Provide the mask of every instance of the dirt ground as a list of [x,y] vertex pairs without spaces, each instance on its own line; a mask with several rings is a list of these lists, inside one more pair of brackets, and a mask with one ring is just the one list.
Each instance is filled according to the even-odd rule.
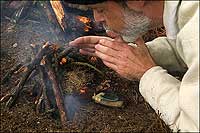
[[[123,108],[113,108],[100,105],[95,103],[91,99],[85,103],[80,105],[80,107],[71,120],[67,123],[65,128],[61,126],[61,124],[58,118],[54,117],[47,112],[38,114],[36,112],[34,102],[29,90],[33,85],[34,81],[31,82],[24,86],[24,90],[20,95],[20,97],[16,104],[10,109],[6,109],[4,103],[1,103],[0,110],[1,108],[1,123],[0,132],[7,132],[60,132],[64,131],[69,132],[170,132],[169,128],[159,117],[143,98],[138,91],[138,81],[129,81],[120,77],[112,71],[103,66],[100,69],[105,71],[107,77],[101,81],[103,82],[107,82],[106,85],[109,89],[114,92],[124,101],[125,105]],[[47,41],[63,44],[67,41],[60,32],[60,31],[47,22],[45,15],[38,10],[30,10],[32,17],[28,16],[22,21],[18,23],[11,23],[9,18],[5,16],[8,15],[5,11],[1,14],[1,45],[0,50],[1,54],[0,59],[1,63],[0,74],[1,79],[9,69],[17,63],[21,62],[24,63],[30,61],[33,56],[32,52],[30,48],[30,44],[41,44]],[[14,75],[8,84],[1,85],[1,90],[0,97],[4,96],[6,92],[15,86],[21,75]],[[93,76],[94,78],[98,78],[98,76],[94,76],[93,72],[87,74],[87,76]],[[76,86],[78,81],[73,78],[70,80],[76,81]],[[105,84],[101,84],[97,87],[105,86]],[[77,70],[75,67],[74,72],[75,74]],[[82,79],[85,78],[83,74]]]

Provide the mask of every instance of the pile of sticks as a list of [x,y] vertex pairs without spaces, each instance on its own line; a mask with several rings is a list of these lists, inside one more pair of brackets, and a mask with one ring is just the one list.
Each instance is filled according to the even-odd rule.
[[[38,91],[35,102],[36,106],[36,112],[47,112],[53,110],[59,111],[60,117],[61,122],[64,127],[68,118],[66,113],[67,111],[64,105],[62,88],[61,77],[57,74],[60,69],[60,64],[61,60],[73,51],[76,51],[77,49],[68,46],[68,44],[60,48],[58,45],[50,43],[51,42],[47,42],[42,45],[31,45],[34,55],[35,56],[32,61],[27,64],[17,64],[5,75],[1,81],[1,84],[4,84],[10,80],[13,74],[23,74],[18,84],[13,88],[4,96],[0,100],[0,102],[5,102],[7,108],[11,108],[16,102],[20,95],[24,87],[24,85],[28,83],[28,81],[32,80],[34,76],[39,75],[40,78],[39,83],[36,83],[33,88],[34,88]],[[67,12],[64,9],[64,5],[59,1],[52,1],[50,2],[43,2],[44,10],[45,14],[46,14],[49,21],[56,25],[60,25],[61,28],[65,33],[72,32],[74,28],[77,33],[73,33],[78,35],[78,32],[85,33],[84,28],[86,24],[78,20],[77,16]],[[18,5],[13,14],[14,18],[17,18],[14,23],[17,23],[23,16],[24,12],[26,16],[26,11],[28,11],[23,9],[29,9],[36,2],[28,2],[20,3],[12,2],[6,4],[11,5],[15,5],[12,7],[8,7],[12,8]],[[103,28],[101,24],[91,21],[89,25],[91,26],[89,31],[85,32],[88,34],[104,34],[105,30]],[[93,69],[99,73],[99,74],[103,75],[103,73],[94,67],[86,63],[78,62],[74,62],[80,65],[84,65],[89,67]],[[19,14],[17,17],[16,14]]]
[[38,96],[37,94],[35,102],[36,106],[36,110],[38,113],[42,109],[47,111],[50,110],[55,109],[53,110],[58,109],[60,115],[60,119],[63,126],[65,126],[67,119],[66,108],[64,108],[63,94],[60,81],[59,82],[56,72],[58,68],[59,70],[59,63],[63,57],[64,57],[74,50],[74,48],[68,47],[60,47],[60,48],[55,44],[51,44],[50,42],[46,42],[41,48],[39,45],[31,45],[34,53],[35,55],[34,59],[29,63],[24,65],[18,64],[11,69],[3,78],[1,84],[5,84],[11,77],[14,73],[16,74],[23,73],[23,75],[20,81],[17,85],[17,86],[11,89],[6,95],[1,98],[0,102],[4,102],[7,104],[5,104],[7,108],[11,108],[16,102],[19,97],[21,91],[22,91],[25,84],[36,75],[40,74],[39,75],[41,79],[41,83],[37,83],[36,87],[39,91]]

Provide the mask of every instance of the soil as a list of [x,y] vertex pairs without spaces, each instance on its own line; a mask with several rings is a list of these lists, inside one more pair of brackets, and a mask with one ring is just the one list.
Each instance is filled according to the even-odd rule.
[[[102,65],[98,68],[106,74],[106,78],[101,80],[94,86],[89,89],[96,87],[101,89],[103,88],[115,93],[125,102],[124,107],[120,108],[112,108],[97,104],[90,99],[83,103],[79,98],[78,100],[79,107],[66,125],[66,127],[62,127],[60,121],[57,116],[53,116],[48,112],[36,114],[33,96],[29,93],[34,83],[37,78],[25,85],[24,90],[20,95],[20,97],[15,105],[10,109],[5,109],[5,103],[1,103],[0,110],[1,108],[1,123],[0,132],[41,132],[45,131],[50,132],[60,132],[64,131],[69,132],[170,132],[169,127],[160,119],[160,115],[157,114],[143,98],[139,92],[138,87],[139,81],[129,81],[122,78],[114,72]],[[1,45],[0,49],[1,55],[0,59],[1,63],[1,70],[0,75],[1,79],[15,64],[20,62],[23,63],[30,61],[33,56],[30,46],[30,44],[43,44],[46,40],[60,44],[65,44],[67,40],[62,34],[60,30],[56,28],[46,20],[45,14],[38,10],[33,10],[29,11],[31,15],[22,19],[19,23],[12,23],[6,16],[6,8],[1,15]],[[74,66],[74,67],[67,75],[66,83],[70,89],[83,87],[87,83],[91,81],[91,79],[96,80],[95,78],[100,78],[95,72],[91,71],[88,72],[88,68]],[[20,75],[14,75],[8,83],[1,86],[1,90],[0,97],[4,96],[6,92],[15,86],[19,80]]]

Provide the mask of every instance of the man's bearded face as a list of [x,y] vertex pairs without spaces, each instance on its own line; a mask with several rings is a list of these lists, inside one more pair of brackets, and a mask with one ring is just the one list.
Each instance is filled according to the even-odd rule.
[[[133,42],[139,37],[143,34],[147,32],[149,30],[151,22],[151,20],[147,17],[140,13],[133,11],[135,10],[130,10],[129,9],[125,10],[123,14],[125,16],[121,19],[123,19],[124,23],[123,29],[117,33],[119,34],[123,37],[124,41],[129,42]],[[106,30],[110,30],[115,32],[115,30],[114,29],[110,29],[108,26],[104,25],[104,26]]]

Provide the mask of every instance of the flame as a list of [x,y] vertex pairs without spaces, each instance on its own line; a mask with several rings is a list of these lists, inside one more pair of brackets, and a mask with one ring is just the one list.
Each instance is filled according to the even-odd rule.
[[83,16],[77,16],[77,19],[80,19],[78,20],[86,24],[91,22],[92,21],[88,18]]
[[86,93],[86,90],[81,89],[80,92],[81,94]]
[[84,27],[84,31],[88,32],[90,28],[86,26]]
[[93,62],[97,62],[97,57],[92,56],[90,59],[90,62],[95,63]]
[[80,94],[85,94],[88,88],[86,87],[82,87],[80,90]]
[[83,23],[85,24],[84,31],[88,32],[92,27],[90,25],[91,19],[83,16],[77,16],[77,19]]
[[62,29],[64,30],[64,25],[63,27],[62,21],[64,17],[65,13],[64,14],[64,10],[62,6],[61,1],[57,0],[59,1],[50,0],[50,3],[53,9],[57,19]]
[[66,64],[67,62],[67,58],[62,58],[60,62],[60,65]]

